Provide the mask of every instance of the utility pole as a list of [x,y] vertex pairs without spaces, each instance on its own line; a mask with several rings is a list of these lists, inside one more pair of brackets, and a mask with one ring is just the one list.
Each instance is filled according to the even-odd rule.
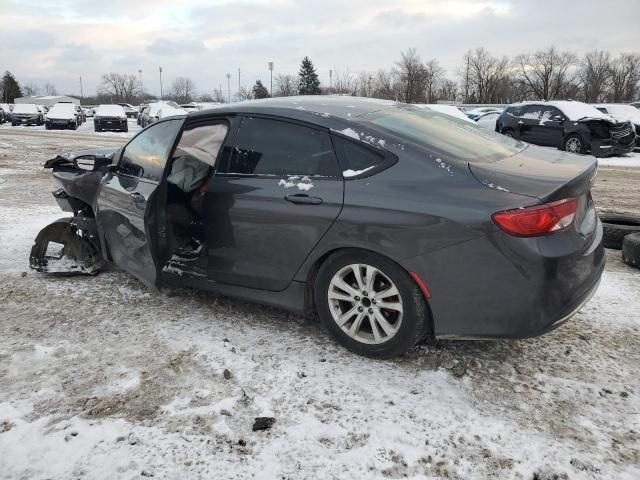
[[238,70],[238,96],[240,100],[241,82],[241,71],[239,67]]
[[228,73],[226,75],[228,82],[228,103],[232,103],[230,101],[230,81],[231,75],[232,74]]
[[161,66],[159,68],[160,90],[160,100],[164,99],[163,98],[163,91],[162,76],[162,72],[163,70]]
[[139,74],[140,84],[141,94],[143,89],[142,78],[142,69],[139,69],[138,72]]
[[273,97],[272,88],[273,90],[273,71],[274,63],[275,62],[271,61],[269,63],[268,61],[268,66],[270,73],[270,97]]
[[80,82],[81,98],[82,100],[83,98],[83,88],[82,81],[82,77],[81,74],[79,78]]
[[329,93],[332,93],[332,74],[333,72],[331,68],[329,71],[330,82],[329,85]]

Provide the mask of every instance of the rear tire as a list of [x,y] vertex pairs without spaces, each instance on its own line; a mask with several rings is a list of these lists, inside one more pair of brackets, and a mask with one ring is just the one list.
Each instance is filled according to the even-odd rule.
[[628,265],[636,268],[640,268],[640,233],[636,233],[625,236],[622,245],[622,257],[624,262]]
[[584,154],[586,151],[586,146],[584,141],[577,135],[569,135],[564,141],[561,149],[570,153],[579,154]]
[[380,255],[371,252],[347,248],[331,256],[321,265],[314,286],[314,297],[319,317],[332,335],[338,342],[356,354],[381,359],[387,359],[403,354],[430,333],[431,319],[428,307],[422,292],[407,272],[394,262]]
[[607,248],[621,250],[623,245],[623,240],[627,235],[640,232],[640,217],[629,215],[603,213],[599,215],[603,225],[603,245]]

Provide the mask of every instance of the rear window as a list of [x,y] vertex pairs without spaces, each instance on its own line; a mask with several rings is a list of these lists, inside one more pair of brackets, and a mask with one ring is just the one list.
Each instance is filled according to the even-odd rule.
[[479,162],[492,162],[515,154],[525,149],[526,144],[462,120],[436,112],[407,110],[398,108],[393,108],[373,113],[361,118],[408,140],[432,150],[448,159],[474,163]]

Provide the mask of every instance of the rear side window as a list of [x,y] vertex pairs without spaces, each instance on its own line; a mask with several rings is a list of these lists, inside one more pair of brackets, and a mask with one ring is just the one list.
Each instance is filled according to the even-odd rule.
[[308,127],[290,122],[254,117],[243,117],[231,154],[218,171],[222,173],[252,175],[270,175],[275,176],[298,175],[335,177],[339,176],[338,165],[328,131]]
[[343,177],[347,180],[357,178],[367,177],[379,172],[387,168],[395,163],[395,157],[391,158],[390,155],[386,155],[381,151],[377,151],[373,148],[364,146],[343,138],[336,135],[332,135],[333,142],[339,159]]
[[542,113],[543,107],[539,105],[530,105],[526,107],[523,115],[521,115],[523,119],[524,118],[530,119],[537,120],[539,119]]
[[178,119],[155,123],[138,135],[125,147],[119,167],[120,173],[159,182],[162,178],[168,155],[174,143],[177,134],[182,126],[183,120]]

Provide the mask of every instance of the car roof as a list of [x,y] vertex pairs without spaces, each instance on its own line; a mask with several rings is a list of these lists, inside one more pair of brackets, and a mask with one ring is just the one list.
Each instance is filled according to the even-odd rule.
[[214,113],[241,113],[268,114],[286,117],[319,124],[327,124],[332,117],[344,120],[354,120],[361,116],[374,112],[394,107],[415,108],[408,105],[393,101],[369,98],[332,95],[319,95],[317,96],[295,96],[256,100],[234,103],[190,113],[188,117],[193,118],[210,115]]

